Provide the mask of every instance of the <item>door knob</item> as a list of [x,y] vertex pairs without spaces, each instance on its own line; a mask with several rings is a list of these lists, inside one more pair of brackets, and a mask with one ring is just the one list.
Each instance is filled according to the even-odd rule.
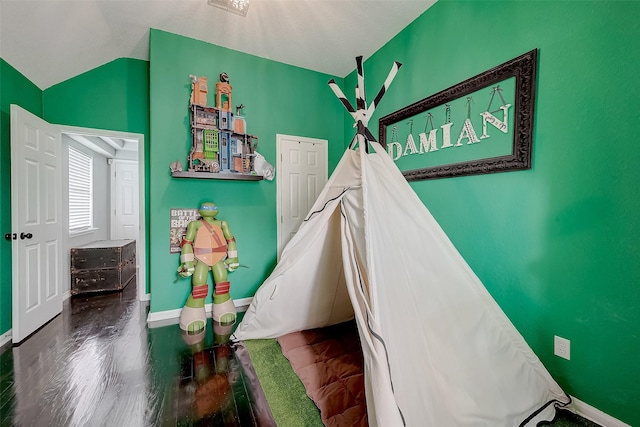
[[10,241],[11,240],[16,240],[17,238],[17,234],[15,233],[6,233],[4,236],[6,240]]
[[26,237],[26,239],[31,239],[33,237],[31,233],[27,233],[21,232],[20,237],[23,241]]

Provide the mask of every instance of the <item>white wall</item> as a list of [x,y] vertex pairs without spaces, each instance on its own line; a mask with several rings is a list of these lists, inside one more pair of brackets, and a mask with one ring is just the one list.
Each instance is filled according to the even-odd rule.
[[[110,208],[109,167],[106,157],[95,152],[82,145],[63,134],[62,138],[63,158],[63,218],[63,257],[62,262],[64,277],[68,279],[64,291],[69,291],[71,283],[70,272],[70,249],[79,246],[98,240],[109,240]],[[69,226],[68,213],[68,187],[69,177],[68,168],[69,160],[68,149],[69,145],[93,158],[93,181],[94,201],[93,210],[94,230],[73,236],[69,236],[68,230]]]

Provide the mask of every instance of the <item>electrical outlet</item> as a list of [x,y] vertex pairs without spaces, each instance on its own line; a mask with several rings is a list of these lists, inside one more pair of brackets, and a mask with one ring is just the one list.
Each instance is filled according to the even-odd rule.
[[558,336],[554,336],[554,355],[570,360],[570,341],[567,339]]

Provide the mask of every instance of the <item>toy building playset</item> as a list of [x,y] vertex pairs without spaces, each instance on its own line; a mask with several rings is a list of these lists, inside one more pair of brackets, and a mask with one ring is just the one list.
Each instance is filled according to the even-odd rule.
[[243,104],[235,107],[235,115],[232,111],[232,88],[227,74],[223,72],[220,76],[220,81],[216,83],[215,106],[207,106],[208,83],[206,77],[198,77],[191,74],[192,90],[190,104],[190,121],[192,144],[188,157],[188,166],[186,171],[182,170],[181,162],[175,162],[171,164],[172,175],[179,177],[215,178],[234,179],[260,179],[254,168],[255,150],[257,146],[257,137],[246,133],[246,118],[242,116]]

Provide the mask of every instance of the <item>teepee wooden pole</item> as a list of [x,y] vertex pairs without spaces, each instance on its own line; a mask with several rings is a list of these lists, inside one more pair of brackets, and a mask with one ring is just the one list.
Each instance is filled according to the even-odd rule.
[[356,57],[357,71],[357,93],[356,104],[358,110],[366,110],[366,96],[364,80],[364,72],[363,67],[362,56]]
[[355,110],[337,84],[333,78],[328,83],[333,92],[342,103],[349,113],[355,118]]
[[357,74],[357,85],[355,90],[357,110],[351,104],[333,78],[328,83],[334,93],[354,119],[357,132],[349,147],[350,149],[354,148],[356,142],[363,148],[365,152],[369,152],[368,141],[377,141],[368,128],[368,122],[375,110],[376,105],[380,102],[397,73],[402,64],[395,61],[382,87],[375,98],[372,104],[367,108],[364,80],[363,56],[356,56]]
[[367,111],[367,116],[371,118],[376,107],[379,103],[391,84],[397,73],[397,72],[402,65],[400,62],[395,61],[382,87],[376,96],[373,102],[369,107]]

